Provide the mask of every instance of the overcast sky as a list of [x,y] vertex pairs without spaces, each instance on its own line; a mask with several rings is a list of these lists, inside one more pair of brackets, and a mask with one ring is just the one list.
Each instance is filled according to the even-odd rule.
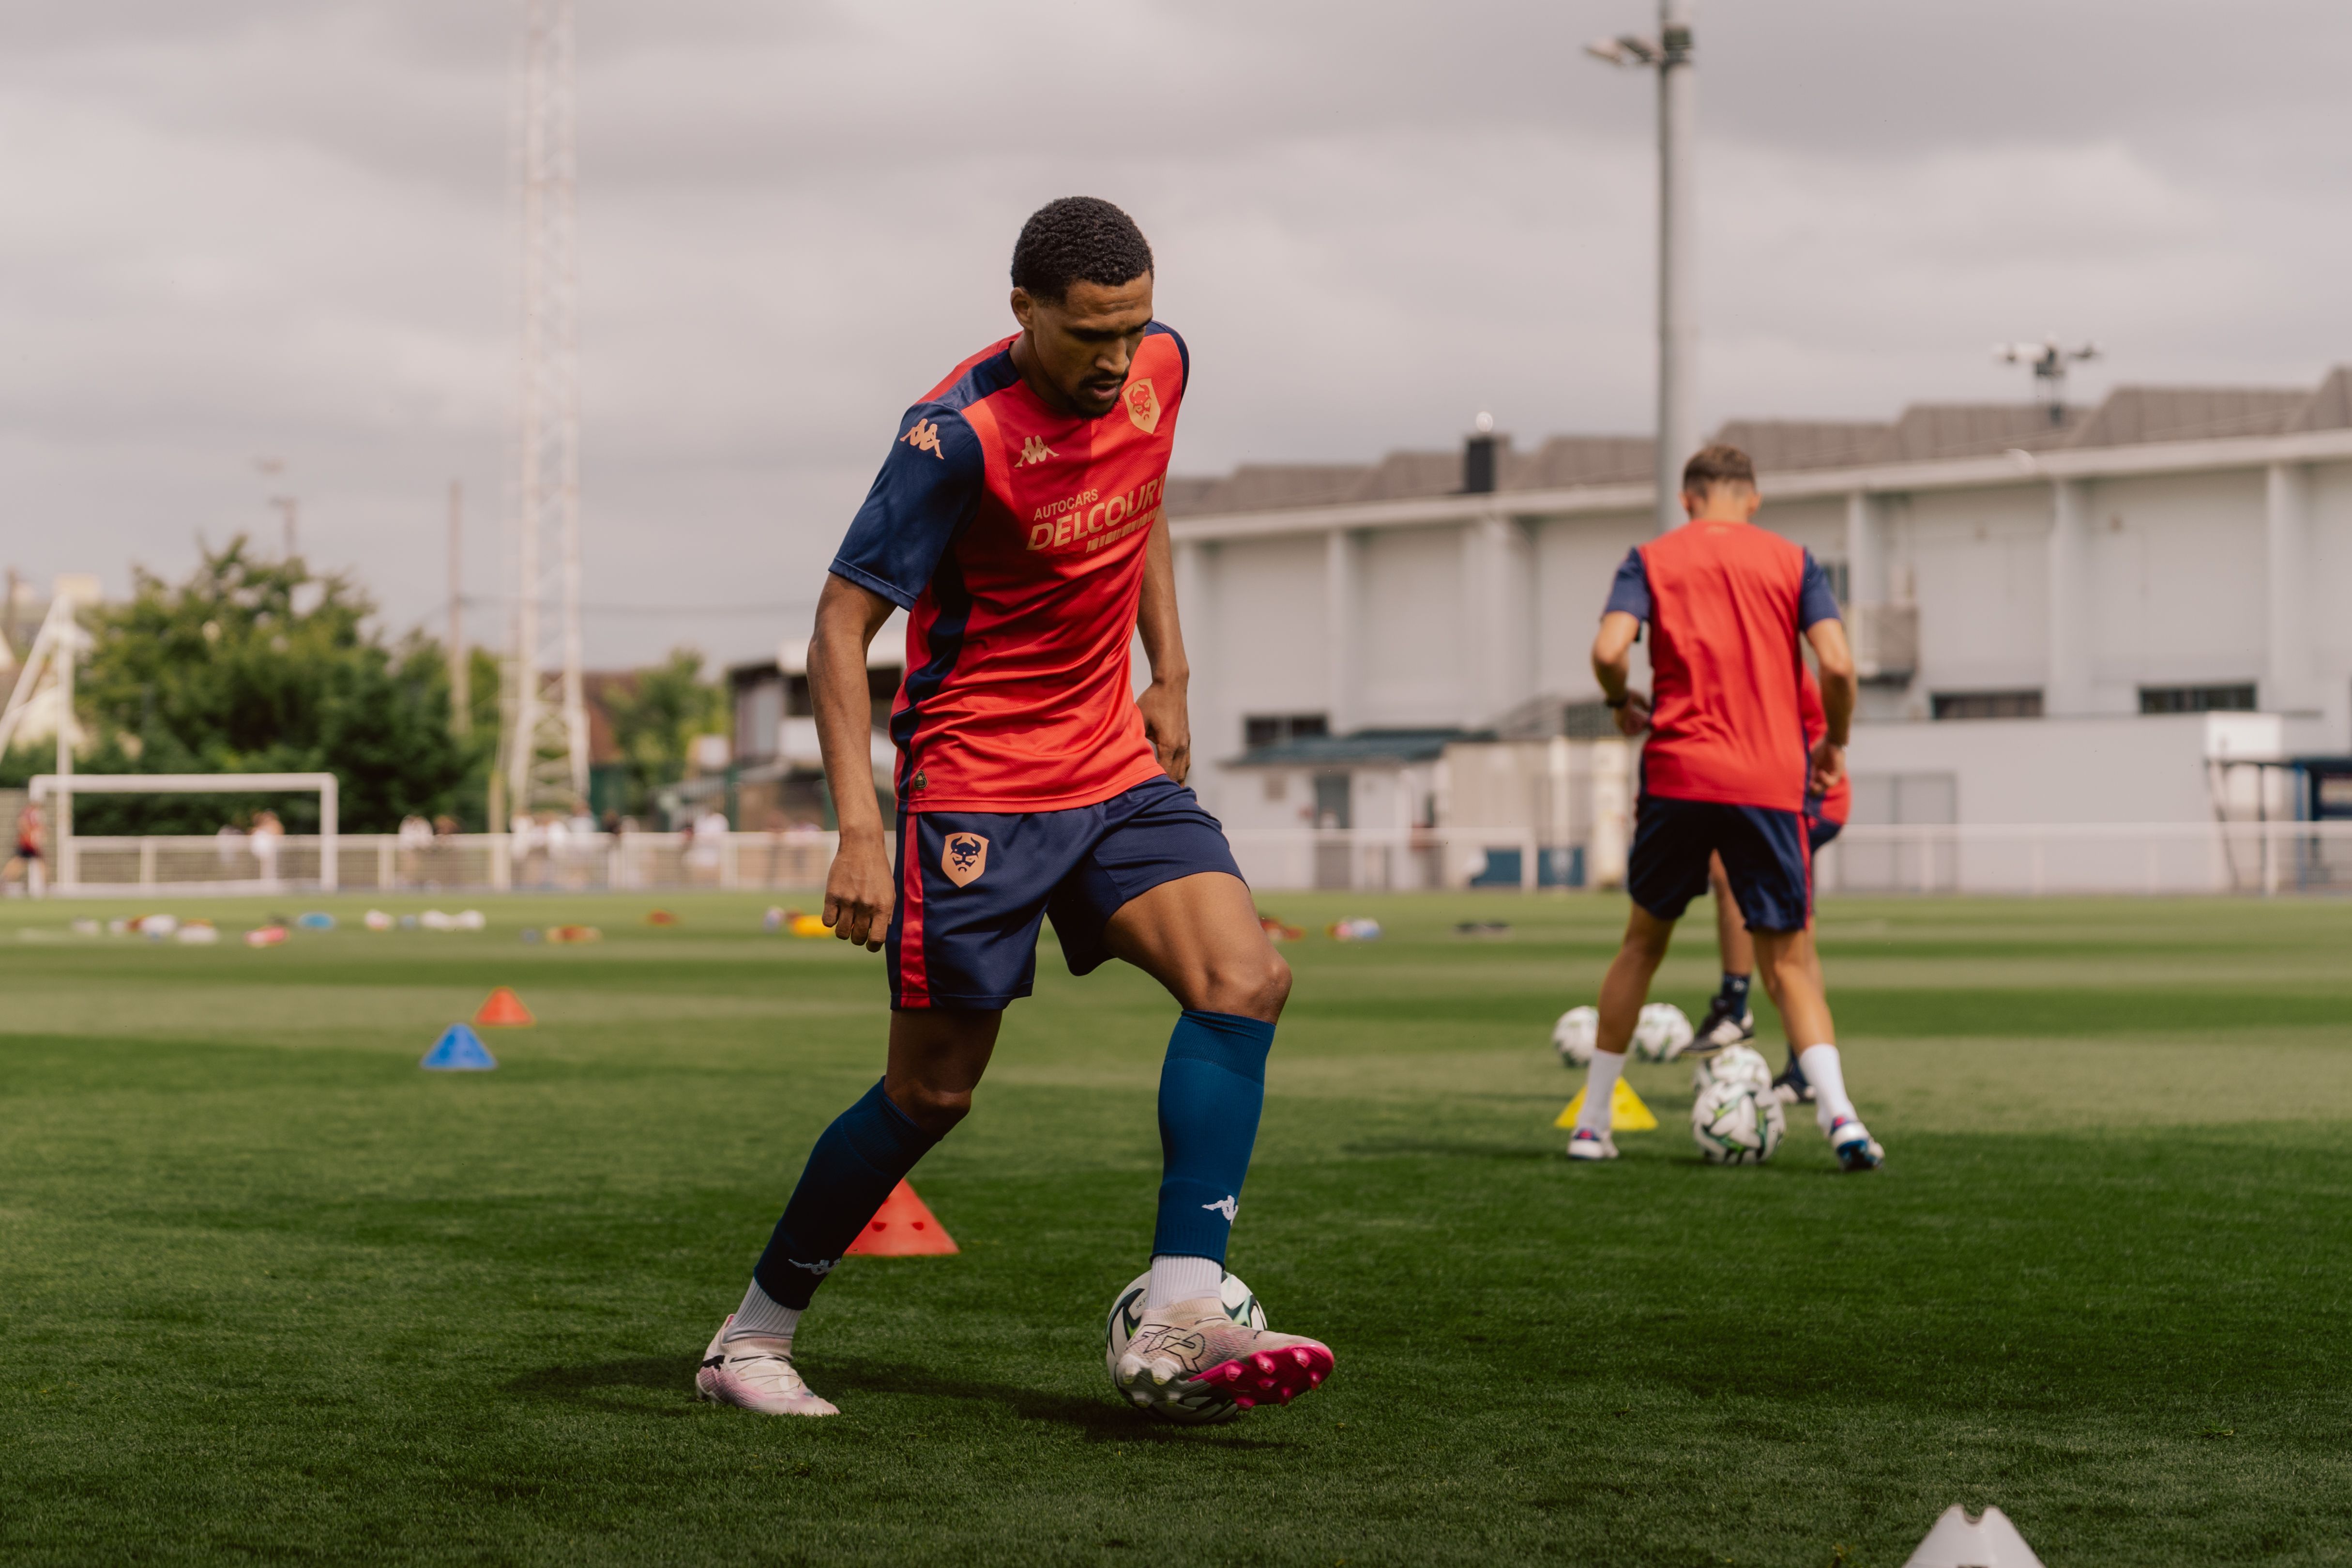
[[[629,664],[689,642],[720,661],[760,657],[804,627],[823,569],[908,401],[1007,325],[1005,264],[1021,219],[1054,195],[1098,194],[1133,212],[1159,252],[1159,308],[1195,352],[1176,467],[1208,473],[1244,460],[1367,460],[1392,446],[1450,447],[1482,408],[1516,437],[1646,429],[1653,382],[1654,87],[1581,56],[1585,39],[1655,23],[1644,0],[1282,4],[1274,0],[817,5],[778,0],[582,0],[578,23],[584,514],[590,660]],[[35,577],[92,569],[120,593],[134,563],[177,576],[204,539],[278,535],[269,494],[299,494],[305,554],[357,573],[397,630],[443,613],[446,486],[462,479],[469,499],[468,593],[505,592],[502,483],[515,280],[504,179],[515,14],[502,0],[0,0],[0,479],[10,562]],[[2352,7],[2319,0],[1988,0],[1933,6],[1866,0],[1699,0],[1704,416],[1890,417],[1907,400],[2023,398],[2028,378],[1989,361],[1991,342],[2055,332],[2108,346],[2074,390],[2092,397],[2115,382],[2306,384],[2352,353],[2352,142],[2344,115]],[[482,606],[468,630],[496,645],[499,611]]]

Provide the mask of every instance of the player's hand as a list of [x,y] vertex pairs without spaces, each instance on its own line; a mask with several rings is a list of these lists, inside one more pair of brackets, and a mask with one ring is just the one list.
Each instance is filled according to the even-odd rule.
[[895,900],[895,877],[879,832],[843,836],[828,873],[822,919],[838,938],[878,952],[883,948]]
[[1649,700],[1641,691],[1628,691],[1626,702],[1612,710],[1616,727],[1621,734],[1628,737],[1638,736],[1650,727],[1651,710]]
[[1845,772],[1844,748],[1823,738],[1811,751],[1808,791],[1809,795],[1815,796],[1824,795],[1841,781]]
[[1169,777],[1179,784],[1185,783],[1190,766],[1189,719],[1185,689],[1155,679],[1137,699],[1148,736],[1153,746],[1157,759]]

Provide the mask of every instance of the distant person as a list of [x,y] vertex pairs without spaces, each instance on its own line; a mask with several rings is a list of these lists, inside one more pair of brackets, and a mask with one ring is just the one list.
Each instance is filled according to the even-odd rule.
[[[813,1294],[900,1179],[968,1112],[1010,1003],[1031,993],[1041,922],[1048,909],[1073,973],[1120,957],[1158,979],[1183,1009],[1169,1044],[1158,1102],[1164,1161],[1146,1298],[1116,1378],[1134,1404],[1177,1405],[1248,1371],[1259,1403],[1284,1402],[1319,1384],[1333,1364],[1324,1344],[1235,1322],[1222,1306],[1223,1260],[1262,1109],[1265,1064],[1291,977],[1262,929],[1223,831],[1183,784],[1190,761],[1185,668],[1162,496],[1175,423],[1189,383],[1189,350],[1152,316],[1153,259],[1141,232],[1110,203],[1070,197],[1034,213],[1013,248],[1011,304],[1021,331],[967,357],[908,412],[824,583],[807,664],[820,742],[840,828],[822,917],[841,939],[886,952],[891,1007],[884,1076],[819,1137],[739,1307],[713,1338],[697,1379],[703,1397],[773,1415],[835,1415],[793,1367],[793,1335]],[[890,719],[898,756],[895,868],[872,779],[868,646],[887,619],[908,612],[907,673]],[[1129,647],[1139,632],[1154,679],[1139,696],[1130,683]]]
[[399,858],[399,874],[403,883],[414,887],[423,881],[423,862],[425,853],[432,847],[435,837],[433,825],[421,815],[413,813],[402,819],[395,835],[395,844]]
[[28,800],[16,816],[15,826],[14,854],[5,869],[5,880],[24,880],[28,897],[38,898],[45,896],[45,821],[38,805]]
[[[1736,447],[1710,446],[1685,466],[1682,500],[1691,522],[1631,552],[1619,569],[1591,654],[1593,670],[1625,736],[1648,731],[1627,885],[1633,906],[1623,943],[1602,984],[1598,1038],[1569,1156],[1580,1162],[1616,1158],[1610,1129],[1614,1089],[1651,981],[1691,900],[1707,889],[1711,860],[1719,855],[1763,975],[1816,1100],[1816,1117],[1844,1170],[1871,1171],[1885,1160],[1846,1095],[1832,1016],[1811,949],[1811,891],[1804,816],[1808,795],[1825,795],[1844,777],[1843,751],[1856,691],[1853,660],[1827,579],[1807,551],[1751,523],[1760,503],[1750,460]],[[1820,666],[1825,731],[1809,749],[1801,716],[1802,638]],[[1652,627],[1653,699],[1629,689],[1630,650],[1644,622]]]
[[245,858],[247,851],[247,831],[245,818],[239,816],[224,823],[215,832],[216,852],[224,875],[233,875]]
[[[1719,854],[1710,858],[1710,880],[1715,903],[1722,973],[1719,987],[1696,1036],[1702,1046],[1717,1047],[1753,1040],[1755,1030],[1749,991],[1755,963],[1753,947],[1728,886]],[[1838,836],[1850,815],[1852,783],[1849,773],[1824,795],[1808,794],[1804,806],[1809,871],[1819,851]],[[1801,670],[1800,700],[1808,748],[1819,743],[1827,731],[1819,685],[1809,668]],[[1775,1081],[1787,1102],[1810,1102],[1814,1099],[1791,1050],[1786,1069]],[[1818,947],[1808,945],[1818,968]]]
[[255,814],[247,837],[248,847],[256,862],[259,879],[266,884],[275,884],[278,879],[278,858],[284,835],[282,824],[274,811],[266,809]]

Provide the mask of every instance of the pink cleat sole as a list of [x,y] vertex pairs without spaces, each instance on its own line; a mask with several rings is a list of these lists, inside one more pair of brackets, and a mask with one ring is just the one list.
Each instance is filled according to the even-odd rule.
[[1244,1410],[1264,1404],[1286,1405],[1299,1394],[1315,1389],[1328,1376],[1336,1363],[1330,1352],[1318,1345],[1298,1345],[1274,1351],[1263,1351],[1209,1368],[1194,1381],[1198,1385],[1219,1393]]

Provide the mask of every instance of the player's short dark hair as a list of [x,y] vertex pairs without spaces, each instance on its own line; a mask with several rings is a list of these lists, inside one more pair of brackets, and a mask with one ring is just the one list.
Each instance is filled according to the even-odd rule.
[[1754,489],[1757,482],[1753,464],[1748,454],[1736,447],[1716,443],[1701,449],[1687,461],[1683,471],[1681,491],[1704,497],[1713,487],[1720,484],[1738,485]]
[[1026,221],[1017,239],[1011,264],[1011,282],[1042,301],[1059,302],[1074,282],[1087,282],[1111,288],[1125,284],[1153,271],[1152,249],[1131,218],[1118,206],[1096,197],[1058,198],[1037,210]]

